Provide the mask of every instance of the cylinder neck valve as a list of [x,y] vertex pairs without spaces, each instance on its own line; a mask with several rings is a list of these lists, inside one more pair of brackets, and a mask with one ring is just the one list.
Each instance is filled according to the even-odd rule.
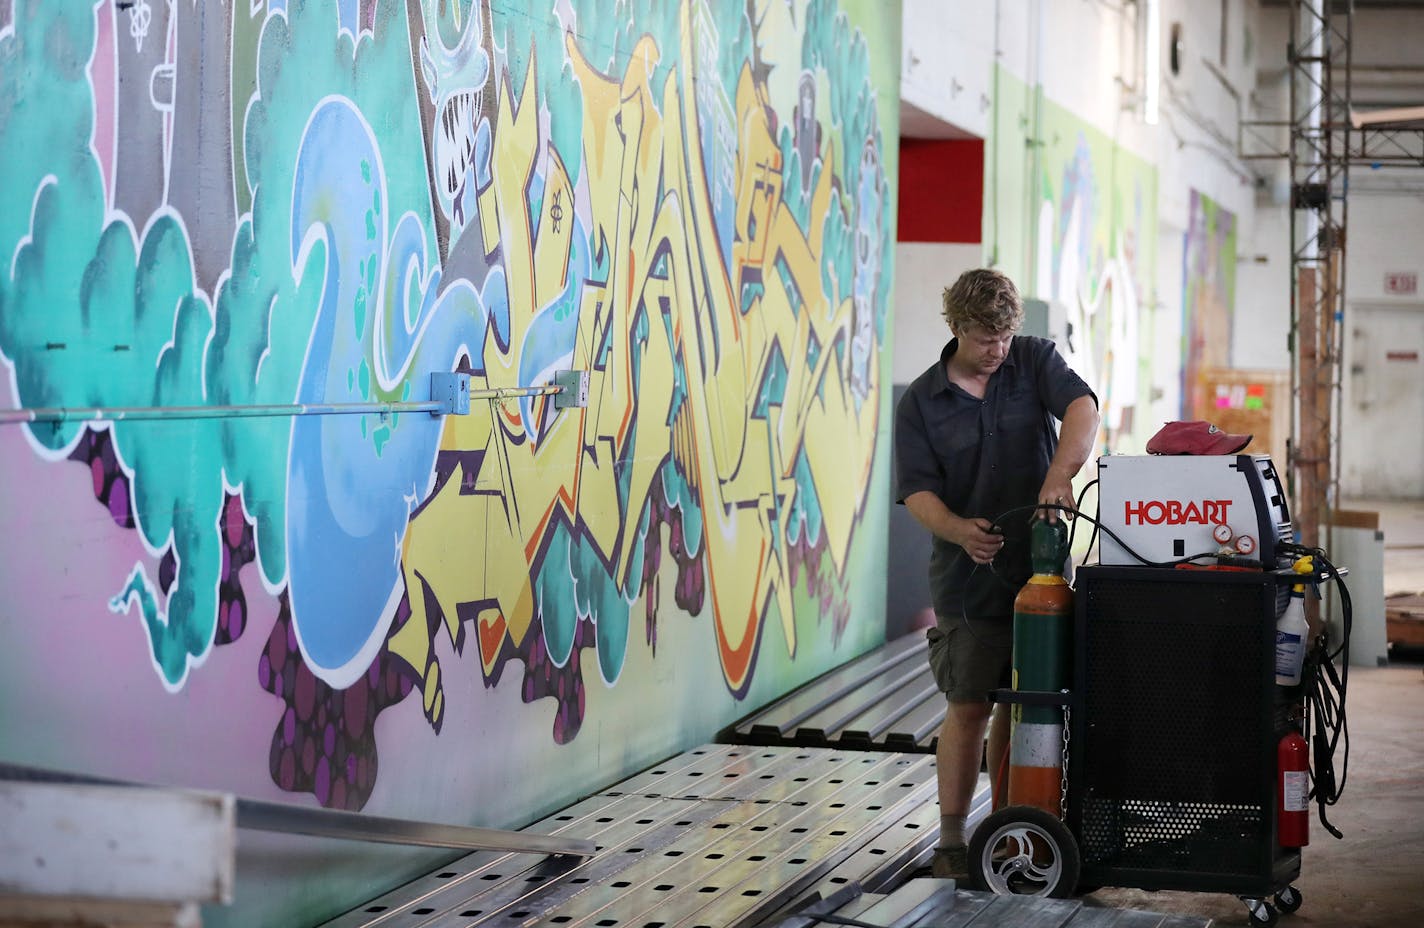
[[1031,526],[1030,539],[1030,555],[1033,572],[1037,574],[1061,575],[1068,553],[1067,527],[1062,517],[1052,523],[1045,519],[1035,519]]

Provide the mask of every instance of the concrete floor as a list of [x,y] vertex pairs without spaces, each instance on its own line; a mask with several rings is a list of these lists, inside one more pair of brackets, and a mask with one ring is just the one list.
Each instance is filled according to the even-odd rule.
[[[1424,654],[1393,651],[1386,667],[1351,667],[1348,675],[1347,714],[1350,750],[1346,784],[1340,802],[1326,814],[1344,837],[1333,839],[1312,814],[1310,846],[1304,851],[1301,879],[1296,884],[1305,900],[1298,914],[1281,917],[1280,928],[1417,928],[1424,925],[1424,672]],[[1424,502],[1354,501],[1349,508],[1379,511],[1385,538],[1385,593],[1424,591]],[[1233,896],[1115,889],[1104,889],[1085,898],[1096,904],[1211,917],[1218,926],[1250,925],[1244,905]]]

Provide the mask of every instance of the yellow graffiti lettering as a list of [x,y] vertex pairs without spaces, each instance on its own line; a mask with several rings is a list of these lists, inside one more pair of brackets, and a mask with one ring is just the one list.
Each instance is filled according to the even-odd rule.
[[[822,282],[823,217],[846,206],[827,147],[804,229],[783,201],[782,164],[765,84],[744,65],[734,103],[737,156],[733,177],[735,230],[729,255],[721,254],[690,71],[675,68],[657,95],[651,85],[658,49],[647,35],[635,47],[621,76],[604,75],[591,65],[570,33],[564,47],[584,103],[580,182],[572,184],[562,156],[540,134],[533,76],[515,102],[507,80],[498,82],[491,183],[479,194],[480,224],[488,248],[497,243],[509,291],[509,347],[485,345],[485,386],[517,385],[519,348],[537,313],[568,288],[577,215],[603,272],[597,280],[578,280],[577,335],[571,367],[590,371],[589,406],[536,417],[537,430],[508,407],[447,419],[441,448],[463,461],[411,520],[403,554],[413,616],[392,638],[391,647],[425,678],[427,714],[440,698],[424,590],[439,604],[450,640],[460,642],[459,615],[475,613],[479,653],[488,675],[505,640],[520,646],[539,607],[530,580],[554,524],[573,526],[606,558],[620,590],[635,590],[639,513],[668,466],[685,478],[702,510],[701,544],[719,660],[727,687],[740,692],[749,678],[763,624],[774,602],[789,651],[797,648],[787,552],[811,529],[794,521],[799,465],[807,468],[819,500],[818,539],[838,574],[846,568],[852,536],[867,495],[879,410],[877,351],[869,355],[868,394],[856,395],[851,374],[854,301],[850,293],[826,292]],[[526,193],[535,165],[543,165],[545,216],[532,223]],[[682,11],[683,61],[694,61],[687,5]],[[780,385],[775,399],[766,400],[766,383]],[[687,387],[674,407],[680,373]]]

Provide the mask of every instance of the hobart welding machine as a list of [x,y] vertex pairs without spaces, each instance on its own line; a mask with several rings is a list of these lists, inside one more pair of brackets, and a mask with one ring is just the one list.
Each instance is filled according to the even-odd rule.
[[1269,455],[1238,455],[1215,456],[1108,455],[1099,459],[1099,509],[1102,528],[1112,531],[1101,540],[1101,565],[1134,565],[1149,562],[1164,563],[1194,556],[1204,559],[1219,554],[1224,546],[1232,554],[1263,565],[1277,565],[1281,545],[1291,543],[1293,532],[1284,491]]
[[[1324,551],[1295,545],[1284,491],[1269,456],[1244,454],[1217,456],[1105,456],[1099,460],[1099,516],[1080,512],[1104,532],[1099,563],[1078,568],[1063,623],[1072,625],[1066,688],[1020,686],[1020,621],[1016,604],[1015,690],[995,692],[994,699],[1015,705],[1011,755],[1021,741],[1017,720],[1062,711],[1062,772],[1058,803],[1015,799],[979,824],[969,846],[971,875],[995,892],[1062,896],[1103,886],[1229,893],[1243,898],[1253,925],[1270,925],[1303,902],[1297,887],[1311,799],[1319,804],[1321,824],[1338,837],[1324,810],[1339,797],[1332,758],[1342,731],[1348,632],[1333,652],[1327,641],[1282,633],[1301,601],[1291,591],[1326,582],[1336,583],[1347,611],[1348,591]],[[1304,655],[1304,671],[1284,666]],[[1345,653],[1338,677],[1332,661]]]

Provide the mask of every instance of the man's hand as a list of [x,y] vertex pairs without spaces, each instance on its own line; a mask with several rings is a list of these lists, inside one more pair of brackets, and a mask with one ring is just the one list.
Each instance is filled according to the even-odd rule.
[[[1057,477],[1051,469],[1049,474],[1038,494],[1038,504],[1048,506],[1073,506],[1074,501],[1071,481]],[[1060,512],[1055,509],[1038,509],[1035,513],[1035,518],[1045,518],[1051,522],[1056,522]],[[1063,513],[1064,517],[1071,520],[1072,513]]]
[[976,564],[990,564],[1004,544],[1002,533],[993,531],[993,525],[989,520],[982,518],[969,519],[959,518],[955,527],[954,536],[949,539],[961,547]]
[[[1091,453],[1100,423],[1100,417],[1094,397],[1086,395],[1079,397],[1069,404],[1062,420],[1058,447],[1038,496],[1038,504],[1054,506],[1072,506],[1074,502],[1071,480],[1081,468]],[[1058,509],[1040,509],[1035,512],[1037,518],[1046,518],[1051,522],[1057,522]],[[1071,519],[1073,515],[1065,513],[1066,518]]]
[[919,491],[906,497],[904,503],[916,520],[937,536],[962,548],[976,564],[989,564],[1003,545],[1002,535],[993,531],[993,524],[986,518],[964,518],[953,513],[935,493],[928,491]]

